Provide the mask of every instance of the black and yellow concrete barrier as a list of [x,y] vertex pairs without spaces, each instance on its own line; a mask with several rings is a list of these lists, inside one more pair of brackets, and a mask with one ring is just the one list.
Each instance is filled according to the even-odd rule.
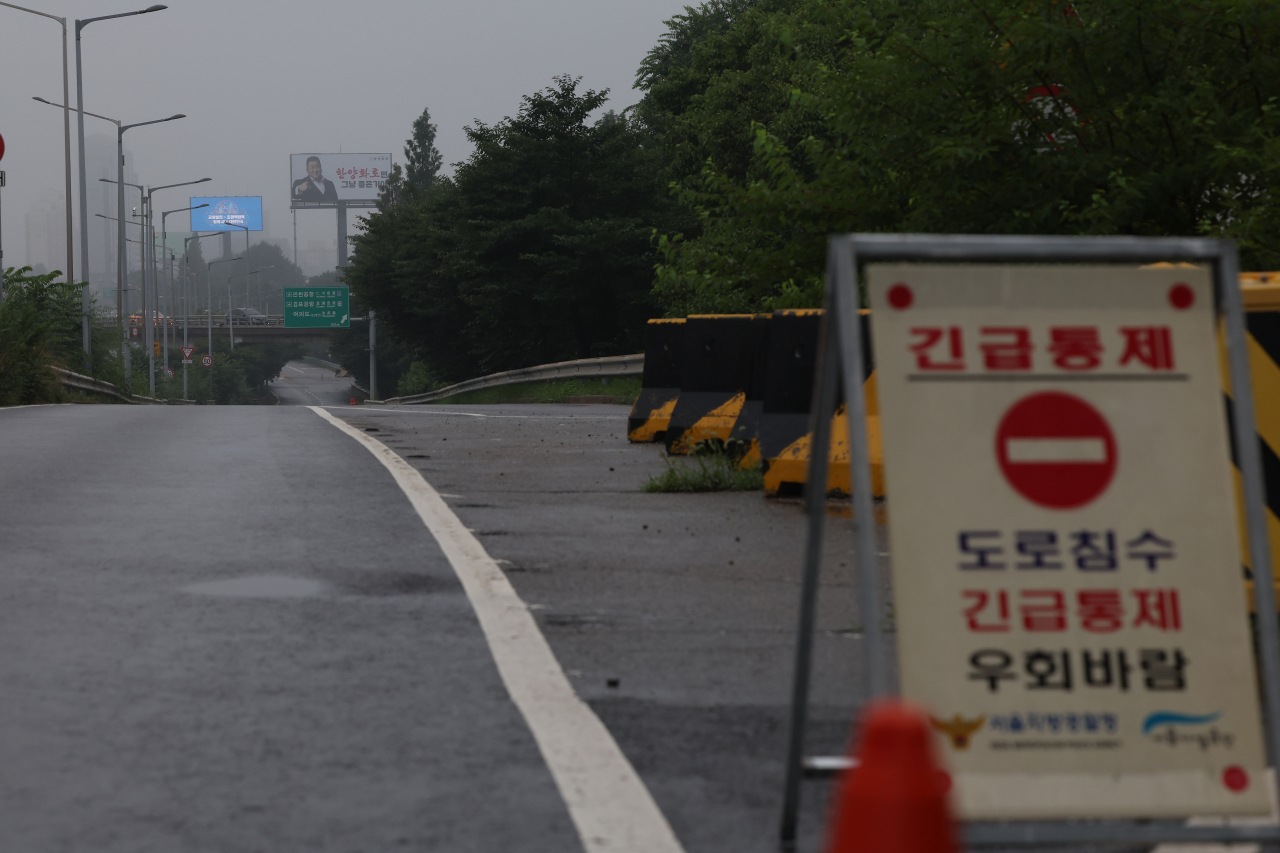
[[[764,485],[767,496],[798,496],[806,483],[811,436],[809,415],[812,399],[821,310],[776,311],[774,317],[759,443],[764,469]],[[864,378],[870,458],[874,495],[883,496],[883,458],[875,380],[867,327],[868,315],[863,312],[864,341],[868,343],[863,359],[869,373]],[[851,494],[851,475],[847,417],[842,400],[833,417],[826,492],[835,497]]]
[[685,319],[649,319],[646,330],[645,357],[641,389],[628,420],[628,439],[632,442],[659,442],[665,440],[670,420],[681,390],[681,359]]
[[742,420],[746,423],[754,416],[758,419],[759,407],[747,405],[748,395],[763,387],[761,372],[768,353],[769,315],[691,315],[686,319],[681,350],[681,390],[671,414],[665,438],[668,454],[687,455],[708,444],[720,445],[740,456],[748,452],[751,446],[730,447],[735,426]]
[[[1245,309],[1251,380],[1253,385],[1257,431],[1259,435],[1267,506],[1267,524],[1273,567],[1280,567],[1280,273],[1242,273],[1240,278]],[[1233,418],[1233,408],[1230,404],[1231,390],[1229,378],[1223,369],[1223,386],[1228,397],[1227,416]],[[1236,469],[1235,478],[1238,505],[1243,505],[1240,474]],[[1246,542],[1243,514],[1239,514],[1242,542]],[[1242,553],[1246,563],[1246,571],[1250,571],[1248,548],[1243,548]],[[1251,610],[1253,606],[1252,580],[1248,584]],[[1230,428],[1227,433],[1233,437],[1232,455],[1235,464],[1234,433]],[[1220,363],[1225,364],[1225,351]]]

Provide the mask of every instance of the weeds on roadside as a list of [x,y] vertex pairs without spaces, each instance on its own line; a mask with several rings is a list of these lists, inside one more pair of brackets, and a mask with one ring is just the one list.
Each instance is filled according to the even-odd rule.
[[737,461],[722,450],[683,457],[665,456],[664,461],[666,470],[648,479],[640,489],[648,493],[667,492],[753,491],[763,489],[763,473],[760,465],[748,468],[740,468]]

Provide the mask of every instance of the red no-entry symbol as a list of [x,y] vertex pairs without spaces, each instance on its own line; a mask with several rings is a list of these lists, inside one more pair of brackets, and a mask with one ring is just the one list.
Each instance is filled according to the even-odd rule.
[[1080,398],[1060,392],[1042,392],[1025,397],[1013,405],[1000,422],[996,437],[996,453],[1002,473],[1013,488],[1031,502],[1051,509],[1073,509],[1090,503],[1104,492],[1113,478],[1117,463],[1116,443],[1109,424],[1097,410]]

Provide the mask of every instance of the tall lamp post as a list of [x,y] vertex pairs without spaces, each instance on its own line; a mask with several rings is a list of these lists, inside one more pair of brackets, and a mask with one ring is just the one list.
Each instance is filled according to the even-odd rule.
[[[78,149],[79,183],[79,198],[81,229],[81,254],[82,264],[87,270],[88,246],[88,220],[84,127],[82,56],[81,51],[81,31],[89,24],[98,21],[131,16],[164,10],[168,6],[156,4],[142,10],[75,20],[74,28],[75,34],[77,76]],[[85,312],[83,336],[88,340],[88,322],[87,307],[84,301],[87,297],[87,292],[82,294],[82,308]],[[69,105],[69,94],[64,87],[64,104]],[[118,216],[123,221],[123,204],[118,206]],[[123,356],[124,338],[122,334],[121,343],[121,352]],[[123,180],[123,167],[121,166],[119,179]],[[120,292],[118,284],[118,298]]]
[[[266,270],[273,269],[275,265],[270,265],[250,272],[248,275],[258,274]],[[261,278],[259,281],[259,298],[262,299],[262,289]],[[246,292],[248,287],[248,280],[246,280]],[[270,312],[264,310],[262,313],[267,314]]]
[[[62,30],[62,56],[64,92],[64,147],[67,259],[66,282],[74,282],[74,242],[71,158],[71,144],[69,110],[69,83],[67,29],[67,19],[6,2],[0,2],[0,6],[11,8],[54,20],[60,23]],[[85,286],[82,290],[82,328],[83,346],[87,367],[90,350],[89,302],[87,264],[82,257],[82,263],[85,273]]]
[[[122,224],[118,229],[117,313],[124,323],[128,316],[127,291],[127,269],[126,238]],[[125,223],[124,214],[123,187],[128,186],[138,190],[140,194],[140,206],[145,213],[145,186],[123,182],[123,155],[119,159],[120,180],[100,178],[100,182],[116,184],[118,189],[118,223]],[[146,264],[145,241],[145,227],[139,239],[140,251],[140,279],[144,298],[143,312],[145,316],[145,276]],[[127,343],[127,329],[122,336],[122,349]],[[138,224],[145,223],[144,216]],[[118,139],[121,132],[118,124]],[[126,352],[121,358],[127,358]]]
[[[189,257],[188,252],[189,242],[218,235],[222,232],[214,232],[209,234],[192,236],[184,239],[183,265],[184,303],[184,347],[190,346],[188,338],[188,331],[190,308],[188,293],[188,281],[190,274]],[[212,308],[211,303],[207,309],[209,320],[209,355],[212,356]],[[184,359],[183,369],[184,373],[183,398],[188,399],[187,366]]]
[[[208,322],[208,327],[209,333],[208,344],[209,354],[212,355],[212,311],[211,288],[211,281],[212,277],[211,272],[207,279],[209,309]],[[232,257],[230,258],[223,258],[211,261],[206,265],[210,271],[214,264],[239,260],[241,259]],[[228,306],[227,317],[229,324],[231,320],[230,313],[230,279],[229,277],[228,288]],[[234,339],[232,336],[232,352],[234,349]]]
[[[172,213],[181,212],[204,208],[210,206],[206,203],[199,205],[165,211],[162,211],[162,232],[161,249],[162,253],[167,251],[167,216]],[[169,350],[169,325],[168,320],[164,327],[164,337],[163,360],[164,365],[167,370]],[[167,262],[170,296],[170,318],[173,312],[172,304],[173,300],[173,272],[171,262]],[[158,279],[157,281],[157,293],[158,291]],[[193,182],[198,183],[203,181]]]
[[[66,78],[66,43],[65,19],[59,19],[63,24],[64,50],[64,103],[60,105],[34,95],[32,100],[64,110],[64,128],[66,136],[66,193],[68,241],[68,281],[72,281],[74,276],[73,263],[74,249],[72,217],[69,115],[69,101]],[[87,362],[91,348],[91,327],[89,317],[89,296],[87,289],[89,282],[87,257],[82,255],[82,269],[85,274],[85,289],[82,293],[82,340]],[[86,112],[80,114],[80,139],[83,147],[83,115],[88,115],[114,123],[119,128],[121,120]],[[87,249],[87,225],[83,229],[85,236],[83,244]],[[81,159],[81,170],[83,178],[83,159]]]
[[[185,114],[176,114],[166,118],[120,126],[117,133],[118,149],[118,204],[117,208],[119,220],[123,221],[124,217],[123,185],[124,181],[123,133],[133,128],[185,118]],[[120,229],[118,237],[119,242],[118,261],[121,279],[121,289],[123,284],[124,238],[123,229]],[[83,170],[83,150],[81,150],[82,165],[81,178],[81,201],[82,211],[86,210],[85,186]],[[87,253],[87,231],[85,231],[81,241]],[[144,288],[144,309],[145,307],[145,252],[144,254],[143,272]],[[123,290],[118,288],[118,302],[122,302]],[[168,7],[160,6],[143,11],[152,11]],[[81,141],[83,147],[83,124],[81,119]],[[122,354],[125,343],[124,335],[121,339]],[[79,49],[79,38],[77,29],[77,52]]]
[[[151,305],[153,314],[158,305],[159,288],[158,283],[158,271],[156,263],[154,243],[154,211],[153,194],[159,190],[208,182],[212,179],[206,177],[192,181],[152,187],[146,193],[146,205],[144,215],[147,224],[149,257],[144,256],[143,292],[144,312],[146,311],[147,287],[147,268],[150,267],[151,287],[150,291],[152,298]],[[148,332],[146,342],[149,361],[149,386],[153,397],[155,392],[155,337],[154,318],[147,325]]]
[[[239,228],[243,229],[246,235],[246,251],[244,254],[244,258],[246,274],[246,299],[248,291],[248,256],[250,236],[250,229],[246,226],[224,222],[224,226]],[[228,316],[231,339],[231,350],[234,351],[234,321],[231,315],[231,280],[229,276],[228,283]]]

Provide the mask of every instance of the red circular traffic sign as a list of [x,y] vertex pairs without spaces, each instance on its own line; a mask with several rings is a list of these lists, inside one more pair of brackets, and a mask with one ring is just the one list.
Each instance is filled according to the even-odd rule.
[[213,362],[211,355],[202,356],[201,361],[202,366],[211,367]]
[[1000,422],[996,436],[996,453],[1002,473],[1011,486],[1026,499],[1038,505],[1053,509],[1071,509],[1083,506],[1098,498],[1110,484],[1117,466],[1117,448],[1111,428],[1104,417],[1083,399],[1060,392],[1041,392],[1022,398],[1009,409]]
[[2,135],[0,135],[0,159],[2,159],[5,151],[5,145],[4,140]]

